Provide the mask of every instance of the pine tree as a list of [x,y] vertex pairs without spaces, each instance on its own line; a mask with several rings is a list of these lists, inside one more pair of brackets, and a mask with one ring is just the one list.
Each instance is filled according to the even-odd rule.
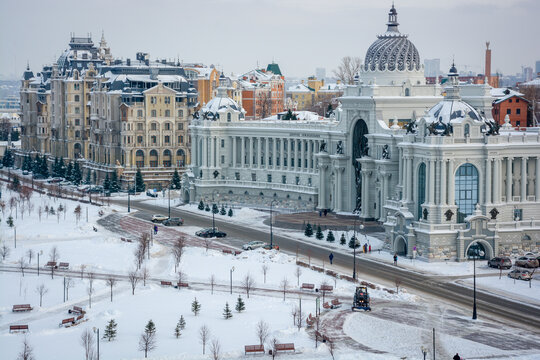
[[139,167],[137,170],[135,181],[135,191],[138,192],[142,192],[145,190],[146,186],[144,183],[144,180]]
[[14,225],[13,217],[10,215],[7,220],[7,223],[9,227],[13,227]]
[[31,170],[36,174],[42,173],[41,172],[41,160],[39,154],[37,154],[34,159],[33,161],[29,159],[29,170]]
[[70,162],[68,162],[68,164],[63,176],[64,176],[65,179],[69,181],[72,181],[72,163]]
[[72,180],[71,180],[75,185],[79,185],[81,183],[82,179],[82,175],[79,164],[77,161],[75,161],[72,170],[72,174],[71,176]]
[[228,304],[228,302],[227,301],[224,310],[223,315],[225,319],[229,319],[233,316]]
[[176,338],[180,338],[178,337],[181,336],[181,333],[185,326],[185,322],[183,318],[183,316],[182,315],[176,326],[174,330],[174,335]]
[[197,316],[200,311],[201,307],[200,303],[198,302],[196,298],[195,298],[193,302],[192,301],[192,305],[191,309],[195,316]]
[[58,164],[58,177],[61,177],[66,178],[66,168],[64,162],[63,157],[60,157]]
[[213,204],[212,207],[212,212],[213,214],[217,214],[219,211],[218,206],[215,204]]
[[324,236],[322,232],[322,230],[320,226],[320,224],[317,228],[317,231],[315,236],[317,240],[321,240],[325,237]]
[[84,183],[84,184],[89,185],[91,184],[91,171],[89,168],[86,173],[86,177]]
[[14,163],[14,160],[12,152],[8,149],[6,149],[3,156],[2,161],[3,166],[8,167],[12,167]]
[[208,212],[210,211],[210,208],[208,204],[207,205],[206,203],[205,208],[204,210]]
[[26,170],[28,171],[33,170],[32,167],[32,161],[29,155],[27,155],[29,154],[25,155],[22,166],[22,169],[23,171]]
[[334,242],[335,240],[334,234],[333,234],[332,230],[329,230],[328,234],[327,235],[326,241],[330,242]]
[[233,216],[233,212],[232,208],[229,208],[228,212],[228,216],[231,217]]
[[179,321],[180,329],[180,330],[184,330],[186,325],[186,323],[182,314]]
[[41,175],[45,176],[43,177],[48,177],[49,175],[49,169],[47,161],[47,157],[45,155],[42,157],[42,161],[40,171]]
[[340,240],[340,244],[343,245],[347,244],[346,243],[345,233],[342,233]]
[[52,167],[52,175],[53,177],[57,177],[58,175],[58,157],[55,157],[54,160]]
[[220,211],[220,215],[226,215],[227,212],[226,211],[223,205],[222,206]]
[[311,237],[313,234],[313,230],[312,225],[308,222],[305,229],[304,234],[307,237]]
[[245,310],[245,304],[242,299],[240,295],[237,300],[236,306],[235,309],[237,312],[241,312]]
[[199,211],[200,210],[204,210],[205,207],[203,202],[201,199],[198,206]]
[[109,186],[110,192],[118,192],[120,189],[120,187],[118,183],[118,177],[116,171],[113,171],[111,175],[110,182],[110,188]]
[[104,181],[102,186],[105,191],[110,191],[110,187],[111,187],[110,181],[109,174],[107,173]]
[[358,248],[358,243],[356,243],[356,240],[355,236],[352,236],[350,240],[348,246],[349,244],[349,247],[354,249],[355,247]]
[[108,340],[109,341],[114,340],[115,336],[116,338],[117,330],[116,331],[117,324],[114,319],[111,319],[105,328],[105,332],[104,333],[103,338]]
[[20,186],[20,181],[18,177],[16,176],[15,175],[12,181],[11,186],[11,187],[14,191],[18,191]]
[[178,172],[175,168],[171,182],[172,186],[170,187],[173,189],[181,189],[181,180]]

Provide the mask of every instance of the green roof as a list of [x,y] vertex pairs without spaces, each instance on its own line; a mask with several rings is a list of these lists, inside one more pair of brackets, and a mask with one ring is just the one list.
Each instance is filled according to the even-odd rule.
[[278,64],[274,63],[270,63],[272,64],[268,64],[266,71],[268,72],[272,72],[274,74],[278,75],[283,76],[280,69]]

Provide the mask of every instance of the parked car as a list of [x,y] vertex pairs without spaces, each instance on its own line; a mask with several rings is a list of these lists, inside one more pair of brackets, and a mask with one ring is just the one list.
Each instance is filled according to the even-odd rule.
[[241,247],[245,250],[252,250],[263,247],[268,244],[262,241],[252,241],[250,242],[245,244]]
[[103,186],[99,185],[95,185],[97,186],[92,186],[85,191],[88,193],[99,193],[103,192]]
[[28,175],[29,174],[28,170],[23,170],[22,175]]
[[501,268],[506,269],[510,269],[512,266],[512,262],[510,258],[508,257],[495,257],[489,260],[488,261],[488,267]]
[[[268,250],[270,250],[271,248],[270,244],[267,244],[263,246],[263,249]],[[273,244],[272,247],[272,249],[276,250],[279,250],[279,246],[277,244]]]
[[535,257],[529,256],[521,256],[523,257],[519,257],[515,262],[515,265],[520,267],[535,268],[539,266],[539,262],[538,261]]
[[528,281],[531,280],[531,273],[527,270],[514,269],[508,273],[508,277],[516,279]]
[[148,190],[147,192],[146,190],[146,195],[154,198],[157,198],[158,196],[157,192],[151,191],[153,190]]
[[173,217],[163,221],[163,225],[168,226],[179,226],[183,225],[184,221],[182,218],[177,217]]
[[215,237],[219,238],[227,236],[226,235],[226,233],[222,231],[218,230],[218,228],[208,228],[206,229],[202,229],[196,232],[195,234],[198,236],[207,238],[210,237]]
[[151,221],[154,223],[161,223],[168,219],[169,219],[168,216],[163,215],[159,214],[153,214],[152,217]]
[[60,177],[54,177],[56,178],[52,178],[47,181],[49,183],[59,183],[63,181],[64,181],[64,179]]

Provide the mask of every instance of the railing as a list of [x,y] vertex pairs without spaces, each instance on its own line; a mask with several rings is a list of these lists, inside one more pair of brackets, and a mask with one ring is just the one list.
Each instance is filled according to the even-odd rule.
[[224,179],[206,180],[196,179],[195,182],[196,185],[201,187],[224,186],[244,187],[261,189],[276,190],[281,190],[298,192],[311,194],[315,195],[319,193],[316,188],[307,186],[290,184],[272,183],[257,181],[229,180]]

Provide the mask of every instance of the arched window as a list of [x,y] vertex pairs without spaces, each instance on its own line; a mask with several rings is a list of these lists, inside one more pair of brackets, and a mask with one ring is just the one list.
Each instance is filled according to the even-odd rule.
[[158,165],[158,152],[154,149],[152,150],[151,150],[149,154],[150,158],[150,160],[149,162],[151,167],[157,167]]
[[75,95],[74,97],[74,101],[78,102],[79,100],[80,102],[80,96],[79,95]]
[[464,129],[464,136],[467,137],[469,136],[470,132],[470,126],[469,124],[465,124]]
[[425,163],[421,163],[418,170],[417,195],[418,193],[417,202],[417,218],[420,218],[422,215],[422,205],[425,201],[426,185],[426,168]]
[[407,88],[405,90],[405,96],[410,96],[410,90],[411,89]]
[[171,154],[170,150],[166,149],[163,153],[163,166],[166,167],[170,167],[171,165]]
[[136,166],[139,167],[144,167],[144,154],[143,150],[140,150],[140,149],[136,151]]
[[170,123],[168,122],[164,124],[165,130],[170,130]]
[[459,223],[463,223],[466,216],[473,214],[475,206],[478,202],[478,171],[474,165],[468,163],[459,167],[455,176],[455,196],[458,214],[457,219]]
[[231,113],[227,113],[227,121],[230,122],[231,120]]
[[185,165],[185,154],[183,150],[182,149],[178,149],[176,153],[176,161],[177,167],[184,167]]

